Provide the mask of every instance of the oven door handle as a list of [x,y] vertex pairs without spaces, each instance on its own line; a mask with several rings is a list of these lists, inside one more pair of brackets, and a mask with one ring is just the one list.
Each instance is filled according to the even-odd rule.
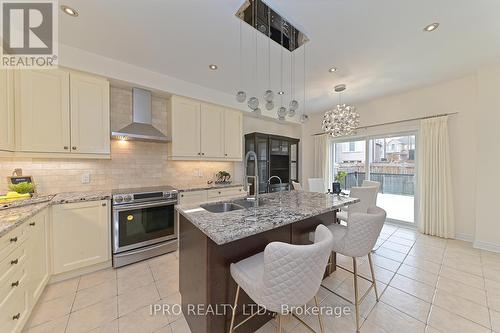
[[120,211],[136,209],[148,208],[162,206],[174,205],[177,204],[177,200],[169,200],[167,201],[161,201],[150,203],[133,204],[129,204],[113,206],[113,210],[116,211]]

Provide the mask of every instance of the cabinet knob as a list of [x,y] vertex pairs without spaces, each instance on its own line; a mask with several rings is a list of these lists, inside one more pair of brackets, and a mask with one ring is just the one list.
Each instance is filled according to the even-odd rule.
[[202,153],[202,155],[205,155],[205,153]]
[[77,150],[77,148],[78,147],[74,146],[73,145],[72,150]]
[[18,259],[13,260],[11,261],[11,265],[15,265],[18,264]]
[[106,203],[102,203],[102,206],[105,207],[106,205]]
[[201,152],[199,152],[198,155],[201,155]]
[[11,283],[12,288],[13,287],[15,287],[19,286],[19,279],[18,281]]
[[11,237],[10,242],[17,242],[18,238],[17,236],[12,238]]
[[228,156],[227,152],[226,154],[225,152],[225,156]]
[[184,194],[181,194],[181,197],[184,197]]
[[218,194],[221,194],[221,191],[218,191]]
[[34,226],[37,224],[35,222],[31,222],[30,224],[29,222],[29,226]]
[[70,148],[68,146],[64,146],[64,150],[68,150]]
[[11,318],[14,320],[18,320],[20,317],[20,313],[18,313]]

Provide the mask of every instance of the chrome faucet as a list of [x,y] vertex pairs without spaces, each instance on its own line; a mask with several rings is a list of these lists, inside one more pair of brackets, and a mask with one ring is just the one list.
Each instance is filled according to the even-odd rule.
[[[271,192],[271,188],[270,187],[271,183],[271,179],[276,178],[278,179],[280,183],[279,194],[279,203],[281,207],[282,199],[282,193],[281,195],[282,189],[282,181],[280,177],[275,175],[274,175],[270,177],[267,182],[268,188],[268,192]],[[281,211],[281,208],[280,209]]]
[[[258,161],[256,153],[253,151],[248,151],[245,157],[244,170],[244,187],[248,194],[249,192],[249,185],[248,178],[254,178],[254,196],[253,198],[257,204],[258,200],[259,189],[258,172]],[[254,176],[249,176],[247,173],[247,164],[250,156],[253,156],[255,160]]]
[[275,175],[274,175],[269,178],[267,184],[268,182],[268,191],[270,192],[271,179],[276,178],[279,180],[280,184],[280,191],[281,193],[282,185],[282,181],[280,177]]

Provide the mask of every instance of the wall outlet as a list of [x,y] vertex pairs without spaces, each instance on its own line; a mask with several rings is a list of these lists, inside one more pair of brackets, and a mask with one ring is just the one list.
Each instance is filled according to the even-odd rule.
[[91,176],[89,172],[84,172],[86,173],[82,174],[81,179],[81,183],[84,184],[89,184],[91,180]]

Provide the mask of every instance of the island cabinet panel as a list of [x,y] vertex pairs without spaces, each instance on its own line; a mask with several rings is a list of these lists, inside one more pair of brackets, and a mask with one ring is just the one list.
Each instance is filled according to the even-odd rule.
[[14,150],[14,105],[13,101],[14,97],[13,88],[13,75],[11,71],[5,70],[0,70],[0,150],[5,150],[10,151]]
[[[218,245],[210,239],[181,214],[180,218],[179,253],[180,291],[182,298],[182,305],[184,314],[192,332],[228,332],[231,318],[231,312],[228,304],[233,305],[237,286],[230,273],[230,264],[246,258],[263,251],[268,243],[276,241],[298,244],[309,244],[309,232],[314,231],[317,225],[322,224],[328,225],[334,221],[335,215],[333,211],[310,218],[254,235],[222,245]],[[238,333],[254,332],[272,318],[272,313],[256,316],[237,329]],[[252,305],[253,301],[241,289],[238,305],[236,323],[240,322],[246,317],[242,310],[242,304]],[[190,309],[200,304],[211,307],[221,312],[226,308],[226,314],[195,315]]]

